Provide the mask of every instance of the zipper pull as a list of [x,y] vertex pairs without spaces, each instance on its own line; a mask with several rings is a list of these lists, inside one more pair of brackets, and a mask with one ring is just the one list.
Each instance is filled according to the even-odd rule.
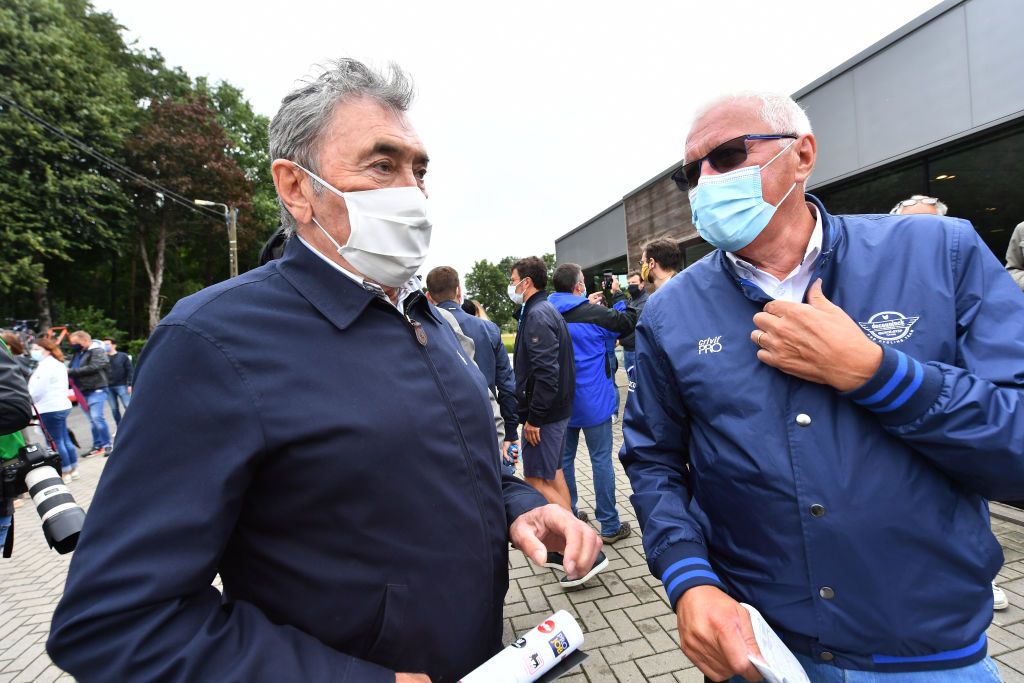
[[410,325],[413,329],[417,342],[422,346],[426,347],[428,342],[427,334],[420,323],[412,319],[406,314],[405,316]]

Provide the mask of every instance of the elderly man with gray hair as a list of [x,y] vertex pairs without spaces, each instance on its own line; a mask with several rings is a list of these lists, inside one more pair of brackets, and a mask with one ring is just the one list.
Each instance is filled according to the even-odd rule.
[[602,544],[594,531],[514,477],[500,473],[487,388],[448,326],[422,295],[414,275],[425,258],[432,226],[426,215],[427,153],[405,113],[413,94],[409,80],[396,66],[385,76],[346,58],[286,97],[270,126],[272,169],[289,238],[281,258],[180,301],[151,335],[137,373],[133,402],[118,431],[119,457],[108,465],[91,507],[47,645],[53,660],[80,681],[312,681],[392,683],[456,681],[500,650],[509,540],[540,564],[550,551],[563,553],[570,575],[592,566]]
[[804,188],[815,164],[817,145],[805,112],[787,96],[748,93],[721,98],[700,110],[687,136],[684,163],[673,178],[689,196],[695,228],[718,250],[669,281],[649,301],[636,331],[635,394],[625,410],[622,455],[651,570],[663,584],[677,617],[683,651],[713,680],[761,680],[751,606],[792,650],[812,682],[966,683],[999,680],[985,645],[994,597],[989,585],[1002,563],[1002,552],[990,529],[986,498],[1021,498],[1024,489],[1024,299],[968,221],[936,216],[832,215]]

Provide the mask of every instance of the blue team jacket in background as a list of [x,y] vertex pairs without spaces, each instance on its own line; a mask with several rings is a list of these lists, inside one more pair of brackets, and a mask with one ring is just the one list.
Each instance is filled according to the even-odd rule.
[[[54,661],[80,681],[269,681],[394,682],[394,671],[427,672],[433,681],[455,681],[500,649],[503,598],[507,588],[508,525],[518,514],[545,502],[529,485],[499,472],[493,423],[483,377],[464,355],[451,330],[418,292],[403,313],[372,295],[293,239],[281,259],[180,301],[152,335],[141,358],[132,404],[119,428],[116,454],[110,458],[91,506],[47,646]],[[224,596],[210,585],[217,573],[223,581]],[[421,325],[427,344],[419,343],[414,324]]]
[[[608,358],[608,347],[622,334],[628,333],[635,325],[636,315],[616,315],[625,312],[625,303],[614,312],[602,306],[591,304],[586,297],[562,292],[555,292],[549,295],[548,300],[565,318],[571,339],[576,370],[575,393],[569,424],[571,428],[587,428],[608,422],[615,411],[617,389],[614,385]],[[578,311],[586,311],[581,315],[573,315]]]
[[625,413],[621,458],[633,486],[632,501],[641,524],[650,569],[663,582],[673,605],[688,587],[711,583],[759,609],[792,649],[850,669],[919,670],[960,667],[985,656],[985,631],[992,617],[991,581],[1002,563],[1002,550],[991,532],[986,500],[1024,498],[1024,297],[967,221],[929,216],[829,216],[815,198],[807,196],[823,214],[824,242],[817,269],[826,295],[884,349],[883,365],[865,386],[845,396],[826,386],[803,381],[761,363],[751,340],[752,318],[769,299],[754,283],[738,279],[718,250],[676,276],[650,297],[637,330],[636,387]]

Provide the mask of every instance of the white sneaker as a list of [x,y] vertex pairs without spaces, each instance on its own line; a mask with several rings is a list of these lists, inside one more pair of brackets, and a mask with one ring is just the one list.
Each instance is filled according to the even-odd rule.
[[70,484],[72,480],[72,475],[70,474],[66,474],[62,475],[62,480],[64,484]]
[[77,468],[76,468],[71,471],[70,475],[72,480],[79,480],[81,476]]
[[992,587],[994,601],[993,610],[1002,610],[1008,608],[1009,604],[1008,599],[1004,590],[1000,588],[993,582]]

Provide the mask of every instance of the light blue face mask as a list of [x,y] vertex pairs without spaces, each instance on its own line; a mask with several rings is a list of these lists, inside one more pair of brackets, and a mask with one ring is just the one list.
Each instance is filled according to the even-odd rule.
[[689,194],[693,223],[701,237],[714,246],[728,252],[735,252],[749,245],[766,227],[777,210],[797,185],[793,184],[777,205],[772,205],[764,200],[761,185],[761,171],[766,168],[794,144],[795,139],[785,147],[763,166],[755,165],[716,175],[702,175],[696,188],[690,189]]

